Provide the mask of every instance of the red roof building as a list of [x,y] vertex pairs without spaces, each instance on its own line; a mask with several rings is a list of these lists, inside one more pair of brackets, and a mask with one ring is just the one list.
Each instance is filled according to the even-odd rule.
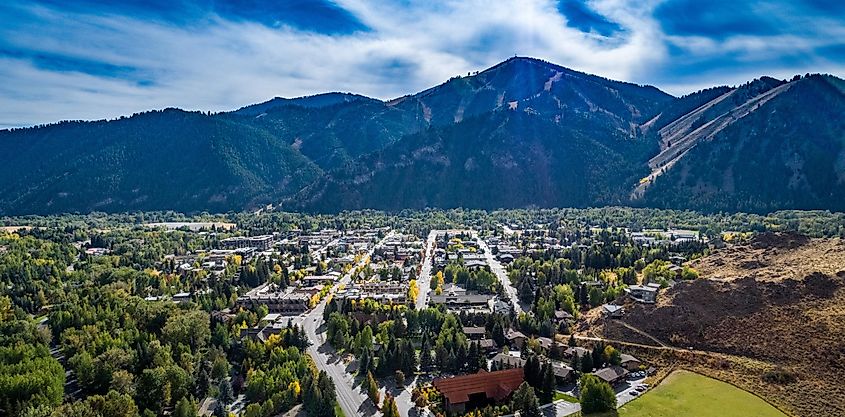
[[499,403],[509,397],[520,385],[524,380],[524,372],[522,368],[516,368],[492,372],[480,371],[476,374],[466,375],[450,378],[438,379],[433,381],[434,387],[443,395],[446,409],[452,412],[462,412],[492,403]]

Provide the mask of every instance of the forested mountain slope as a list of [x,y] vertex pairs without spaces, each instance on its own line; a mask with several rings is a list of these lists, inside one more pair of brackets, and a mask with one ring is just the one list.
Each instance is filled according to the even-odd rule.
[[814,75],[784,85],[785,90],[770,100],[761,104],[746,116],[715,134],[712,139],[698,144],[671,169],[657,179],[646,191],[644,199],[648,206],[698,209],[712,211],[718,210],[762,212],[784,209],[816,209],[845,210],[845,102],[845,91],[842,80],[830,76]]
[[315,178],[320,171],[311,161],[265,132],[245,125],[201,114],[168,109],[108,122],[70,122],[39,128],[0,132],[0,213],[10,214],[171,209],[186,211],[223,211],[241,209],[249,205],[273,201],[288,192],[297,191]]
[[806,76],[787,81],[764,77],[736,87],[714,87],[676,99],[654,87],[609,80],[531,58],[515,57],[483,71],[455,78],[424,91],[385,102],[350,93],[330,93],[292,99],[277,98],[231,112],[211,114],[168,109],[110,121],[70,122],[0,132],[0,214],[143,210],[218,211],[251,209],[270,202],[290,209],[326,211],[363,208],[453,207],[510,208],[533,206],[593,206],[609,204],[761,212],[783,209],[845,209],[844,81],[832,76]]

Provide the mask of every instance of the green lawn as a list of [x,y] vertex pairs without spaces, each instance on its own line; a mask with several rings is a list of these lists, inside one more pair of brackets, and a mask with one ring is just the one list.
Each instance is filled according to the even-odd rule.
[[336,403],[335,402],[334,408],[336,417],[345,417],[345,415],[343,411],[340,406]]
[[748,392],[744,391],[729,384],[688,371],[675,371],[656,387],[639,398],[632,401],[618,410],[618,417],[786,417],[786,415],[761,399]]
[[568,402],[574,403],[578,403],[581,401],[577,398],[559,391],[556,391],[553,400],[555,401],[560,400],[564,400]]

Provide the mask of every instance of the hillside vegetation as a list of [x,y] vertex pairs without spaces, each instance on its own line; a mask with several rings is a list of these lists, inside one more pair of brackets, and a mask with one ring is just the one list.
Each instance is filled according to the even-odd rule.
[[[845,337],[845,245],[841,239],[809,239],[803,236],[763,234],[746,243],[727,247],[692,263],[702,276],[700,280],[679,283],[661,294],[656,305],[628,304],[624,322],[672,346],[728,355],[723,359],[709,362],[709,374],[735,383],[801,416],[841,416],[845,411],[845,391],[839,381],[845,373],[845,350],[841,342]],[[602,330],[607,337],[642,342],[642,338],[609,325]],[[699,366],[700,360],[688,354],[679,366]]]

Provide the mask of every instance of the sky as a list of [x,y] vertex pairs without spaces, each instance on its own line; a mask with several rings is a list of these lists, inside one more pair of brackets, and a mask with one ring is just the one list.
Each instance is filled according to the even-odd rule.
[[174,107],[191,110],[224,111],[276,97],[294,97],[332,91],[353,92],[385,100],[414,93],[470,71],[482,70],[515,55],[539,58],[577,70],[631,82],[652,85],[678,96],[716,85],[737,85],[763,75],[785,78],[798,74],[822,72],[845,77],[845,0],[497,0],[493,1],[329,0],[3,0],[0,11],[0,129],[69,120],[112,118],[147,110]]

